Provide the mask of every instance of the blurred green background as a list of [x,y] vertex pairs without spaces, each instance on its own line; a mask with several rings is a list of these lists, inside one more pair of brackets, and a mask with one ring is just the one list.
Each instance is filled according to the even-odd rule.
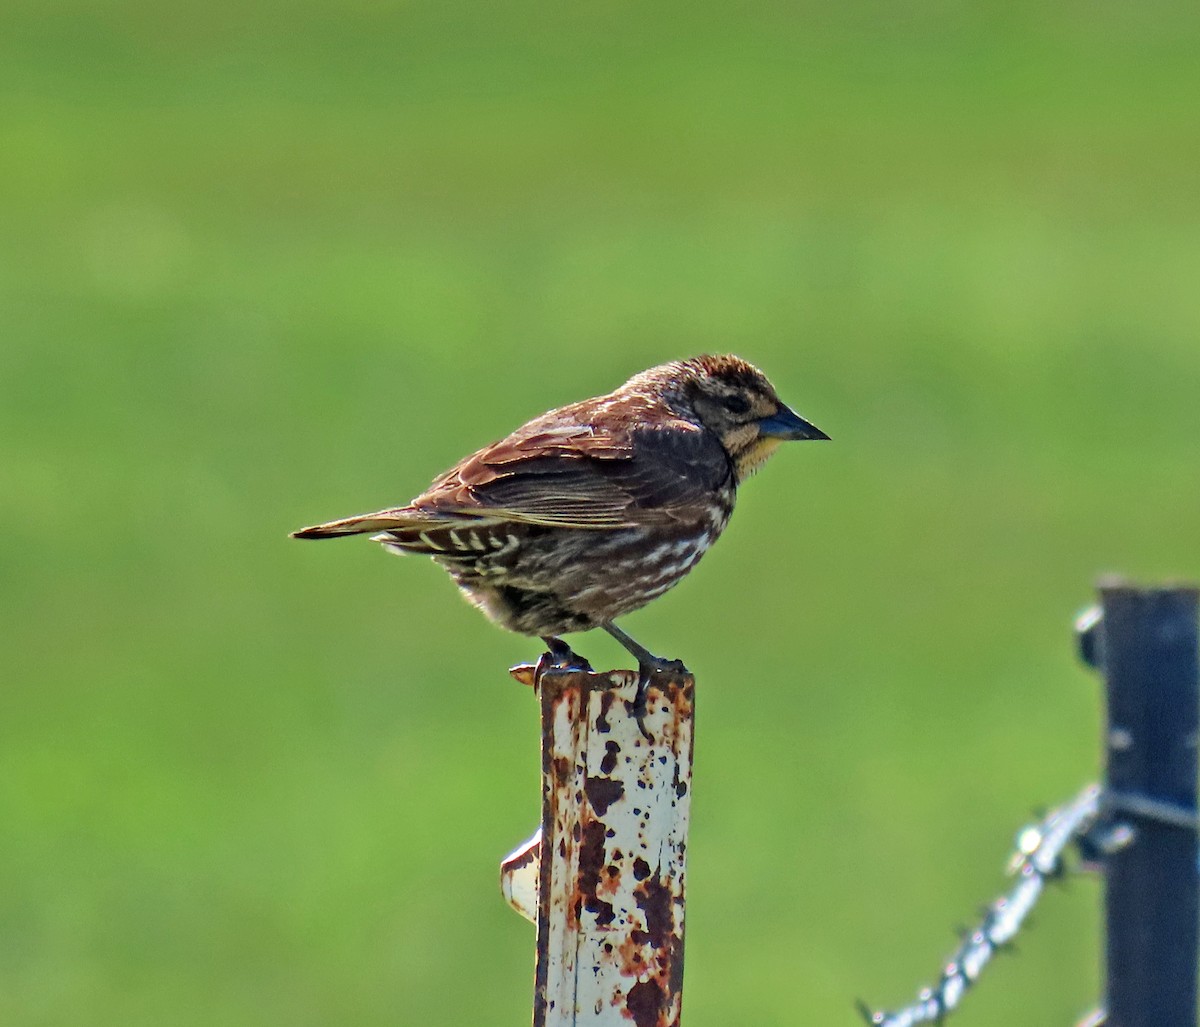
[[[608,390],[651,363],[704,351],[735,351],[764,367],[785,398],[834,437],[830,445],[788,447],[746,489],[728,534],[685,585],[624,625],[654,650],[685,657],[700,681],[685,1010],[688,1027],[854,1024],[853,997],[896,1007],[934,977],[961,924],[998,891],[1013,834],[1035,807],[1063,800],[1097,771],[1098,687],[1075,660],[1069,623],[1104,570],[1149,580],[1200,575],[1200,204],[1197,191],[1200,9],[1189,3],[528,4],[7,1],[0,23],[0,675],[0,1023],[7,1025],[503,1025],[529,1022],[534,932],[500,900],[496,865],[538,819],[535,704],[505,673],[539,647],[487,625],[427,560],[396,561],[362,541],[301,546],[284,538],[293,527],[406,500],[458,457],[550,406]],[[961,1025],[1071,1024],[1097,997],[1098,888],[1082,879],[1048,896],[1032,930],[963,1006]],[[598,634],[572,641],[600,667],[626,658]]]

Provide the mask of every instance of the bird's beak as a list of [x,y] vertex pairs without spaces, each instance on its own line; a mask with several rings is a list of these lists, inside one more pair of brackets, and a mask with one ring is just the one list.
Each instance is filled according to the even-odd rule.
[[828,440],[829,436],[812,424],[798,415],[784,404],[780,404],[779,408],[774,414],[757,421],[762,437],[784,440]]

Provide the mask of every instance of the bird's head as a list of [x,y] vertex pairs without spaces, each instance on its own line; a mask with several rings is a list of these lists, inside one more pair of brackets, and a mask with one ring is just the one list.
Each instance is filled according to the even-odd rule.
[[731,459],[739,483],[757,471],[781,443],[788,440],[824,440],[830,437],[798,415],[780,400],[772,384],[760,370],[736,355],[705,355],[667,365],[653,371],[668,371],[670,401],[677,412],[715,435]]

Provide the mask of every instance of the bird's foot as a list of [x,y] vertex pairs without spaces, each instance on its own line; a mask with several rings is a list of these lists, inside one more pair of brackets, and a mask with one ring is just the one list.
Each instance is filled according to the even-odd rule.
[[651,669],[655,672],[661,672],[686,675],[691,673],[682,660],[665,658],[658,658],[653,665]]
[[647,693],[649,684],[654,674],[663,672],[687,674],[688,670],[682,661],[651,656],[647,659],[639,660],[637,687],[634,700],[628,708],[637,721],[640,732],[647,741],[653,741],[653,738],[646,726],[645,719],[648,713]]
[[546,668],[581,671],[592,673],[593,669],[588,660],[573,651],[567,643],[555,636],[541,636],[547,647],[547,651],[539,661],[539,672]]

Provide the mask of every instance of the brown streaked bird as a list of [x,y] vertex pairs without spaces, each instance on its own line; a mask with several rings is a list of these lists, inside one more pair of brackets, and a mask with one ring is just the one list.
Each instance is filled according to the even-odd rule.
[[614,624],[616,618],[639,608],[680,582],[721,534],[733,510],[737,489],[786,440],[817,440],[829,437],[780,401],[771,383],[758,369],[734,355],[682,359],[643,371],[609,394],[551,410],[462,460],[407,505],[325,523],[294,532],[295,538],[328,538],[369,532],[391,552],[426,554],[447,570],[465,596],[489,618],[508,630],[541,638],[560,660],[573,655],[557,635],[601,627],[618,640],[638,661],[643,688],[652,671],[679,664],[656,657]]

